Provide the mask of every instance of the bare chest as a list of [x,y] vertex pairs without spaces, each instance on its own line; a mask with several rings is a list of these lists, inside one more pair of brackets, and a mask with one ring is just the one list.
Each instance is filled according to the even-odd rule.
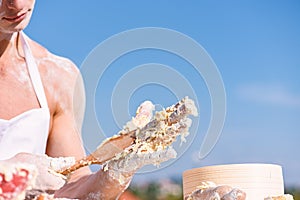
[[28,110],[35,108],[39,108],[39,103],[32,86],[26,66],[23,64],[21,64],[19,70],[11,70],[6,66],[0,66],[0,119],[10,119]]

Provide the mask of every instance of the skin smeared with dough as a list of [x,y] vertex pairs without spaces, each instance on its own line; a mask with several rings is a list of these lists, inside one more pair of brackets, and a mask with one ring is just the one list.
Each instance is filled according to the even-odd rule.
[[[46,194],[47,191],[56,190],[63,186],[65,184],[66,178],[59,174],[54,172],[59,168],[63,168],[68,167],[76,162],[74,157],[62,157],[52,158],[45,155],[36,156],[26,153],[21,153],[7,161],[0,161],[0,199],[12,199],[16,200],[33,199],[38,197],[42,193],[43,197],[37,199],[54,199],[53,195]],[[37,162],[40,165],[36,165]]]
[[136,116],[132,119],[132,123],[138,128],[142,128],[143,127],[148,123],[149,123],[153,115],[153,110],[154,112],[155,107],[152,103],[151,101],[145,101],[139,106],[136,112]]
[[[143,166],[152,164],[157,166],[161,163],[173,158],[176,158],[177,154],[175,150],[172,148],[172,144],[179,135],[184,142],[184,138],[190,133],[188,131],[192,123],[191,119],[186,116],[191,115],[197,116],[197,110],[193,101],[187,97],[176,104],[156,113],[155,114],[149,123],[143,123],[146,125],[137,128],[141,128],[137,132],[134,144],[125,149],[123,152],[117,155],[111,160],[104,165],[104,170],[108,170],[110,175],[115,179],[118,180],[121,185],[128,183],[133,173],[134,173]],[[144,113],[152,113],[153,106],[147,101],[145,108]],[[143,117],[136,116],[133,121],[140,118],[143,122]],[[125,126],[124,130],[131,130],[131,127]],[[143,124],[141,121],[135,124]],[[131,125],[130,121],[127,125]]]
[[[45,155],[33,156],[32,154],[24,153],[19,153],[14,157],[9,160],[9,163],[24,163],[24,165],[33,166],[35,167],[36,177],[34,181],[31,185],[33,189],[38,190],[44,191],[49,190],[56,190],[60,188],[64,185],[66,181],[66,177],[65,177],[55,172],[58,168],[63,168],[67,167],[71,165],[75,162],[75,158],[73,157],[59,157],[55,158],[49,157]],[[38,165],[35,163],[39,163]]]
[[[101,186],[104,191],[110,191],[113,189],[106,182],[114,180],[115,186],[121,188],[124,190],[128,187],[135,172],[143,166],[152,164],[159,165],[160,163],[176,157],[176,152],[171,145],[176,139],[180,135],[183,142],[188,134],[188,130],[191,125],[191,120],[186,116],[191,115],[197,116],[197,109],[193,101],[187,97],[186,97],[176,104],[152,115],[155,106],[149,101],[143,102],[137,110],[136,115],[132,120],[128,122],[118,134],[121,135],[129,132],[135,129],[134,143],[130,146],[105,163],[103,167],[104,172],[101,177],[101,181],[98,186]],[[82,199],[111,199],[106,194],[96,191],[89,187],[90,188],[82,188],[82,190],[88,191],[88,196],[86,196]],[[119,136],[115,135],[103,142],[105,143]],[[73,187],[72,183],[69,183],[69,188]],[[97,175],[91,178],[97,179]],[[78,181],[84,180],[84,178]]]
[[[119,133],[120,134],[132,131],[136,129],[139,129],[143,127],[148,123],[149,123],[153,116],[153,112],[155,108],[151,101],[146,101],[142,103],[141,103],[136,112],[136,116],[134,117],[128,122],[126,124],[123,128]],[[110,139],[109,137],[108,140]]]
[[[144,101],[138,108],[136,112],[136,116],[132,118],[132,120],[128,122],[120,132],[128,132],[134,130],[138,128],[142,128],[144,126],[148,123],[149,123],[153,115],[153,111],[155,107],[150,101]],[[119,185],[127,185],[123,188],[128,188],[131,178],[132,178],[132,174],[128,175],[128,177],[124,178],[126,177],[122,175],[121,176],[122,172],[121,173],[117,171],[112,171],[110,170],[106,175],[104,178],[110,179],[111,177],[116,180],[118,180]],[[102,193],[98,192],[91,192],[87,197],[87,199],[92,200],[96,200],[103,199],[107,198]],[[103,183],[103,187],[107,187],[108,191],[110,187]],[[123,177],[121,181],[119,177]],[[107,140],[111,139],[112,138],[108,138]]]

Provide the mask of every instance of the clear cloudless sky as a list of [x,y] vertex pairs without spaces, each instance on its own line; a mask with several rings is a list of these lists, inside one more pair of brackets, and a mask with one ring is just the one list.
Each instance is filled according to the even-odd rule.
[[[161,63],[177,69],[195,88],[199,80],[199,87],[196,91],[201,108],[200,127],[198,133],[192,133],[193,137],[188,138],[190,146],[176,161],[161,169],[151,173],[142,173],[137,175],[133,181],[159,180],[170,177],[180,177],[184,170],[208,165],[251,162],[272,163],[280,164],[283,168],[286,185],[300,185],[300,158],[299,154],[300,138],[300,2],[296,0],[278,1],[265,0],[243,1],[223,1],[193,0],[189,1],[169,0],[158,1],[137,0],[123,1],[119,0],[111,1],[92,0],[88,1],[61,0],[41,1],[37,0],[34,13],[31,22],[25,31],[31,38],[37,41],[54,53],[71,59],[79,68],[87,56],[97,45],[113,35],[133,28],[152,27],[161,27],[175,30],[190,37],[203,46],[217,66],[223,79],[227,98],[227,113],[224,128],[220,138],[212,152],[204,160],[199,160],[197,156],[210,118],[210,104],[209,95],[201,77],[195,77],[188,67],[183,70],[180,66],[189,65],[181,59],[165,52],[146,50],[127,55],[113,63],[107,72],[107,77],[100,81],[98,87],[102,90],[94,97],[105,105],[95,105],[99,120],[104,120],[106,131],[117,131],[110,112],[111,91],[122,75],[132,68],[145,63]],[[134,92],[129,102],[129,109],[132,114],[137,105],[146,98],[164,106],[174,103],[175,96],[166,88],[155,85],[148,85]],[[92,140],[98,140],[96,135]]]

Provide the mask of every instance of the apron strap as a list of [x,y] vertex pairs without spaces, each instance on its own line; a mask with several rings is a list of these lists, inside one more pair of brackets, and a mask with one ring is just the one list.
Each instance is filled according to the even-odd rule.
[[33,87],[35,91],[37,98],[42,109],[43,108],[48,108],[47,100],[46,97],[45,93],[38,68],[32,55],[32,53],[26,40],[25,39],[26,35],[21,31],[22,32],[19,32],[22,47],[25,55],[25,59]]

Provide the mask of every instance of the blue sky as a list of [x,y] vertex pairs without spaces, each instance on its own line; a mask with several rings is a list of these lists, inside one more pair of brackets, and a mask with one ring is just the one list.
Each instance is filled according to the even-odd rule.
[[[298,155],[300,136],[300,36],[300,3],[296,1],[225,1],[167,1],[101,1],[91,0],[87,2],[66,0],[62,1],[53,0],[51,1],[37,1],[32,20],[25,32],[32,38],[36,40],[53,52],[69,58],[80,68],[84,60],[97,45],[113,35],[130,29],[146,27],[160,27],[175,30],[184,34],[195,40],[204,48],[214,61],[220,72],[224,83],[227,99],[227,115],[222,135],[212,152],[204,159],[199,161],[197,157],[210,117],[210,97],[202,78],[193,72],[192,67],[185,61],[180,58],[169,53],[155,50],[144,50],[130,53],[115,61],[108,69],[105,76],[99,83],[96,95],[96,109],[100,122],[104,121],[104,131],[113,132],[118,130],[111,114],[110,106],[112,90],[122,76],[129,70],[146,63],[161,63],[175,69],[187,79],[195,89],[200,106],[200,125],[198,131],[190,136],[189,146],[180,158],[167,167],[152,173],[140,174],[135,177],[134,181],[144,181],[159,177],[180,176],[184,170],[207,165],[231,163],[257,162],[276,163],[283,166],[286,185],[300,185],[300,159]],[[176,97],[168,89],[158,85],[147,85],[134,92],[129,102],[129,112],[133,114],[137,105],[146,98],[164,106],[168,106],[176,101]]]

